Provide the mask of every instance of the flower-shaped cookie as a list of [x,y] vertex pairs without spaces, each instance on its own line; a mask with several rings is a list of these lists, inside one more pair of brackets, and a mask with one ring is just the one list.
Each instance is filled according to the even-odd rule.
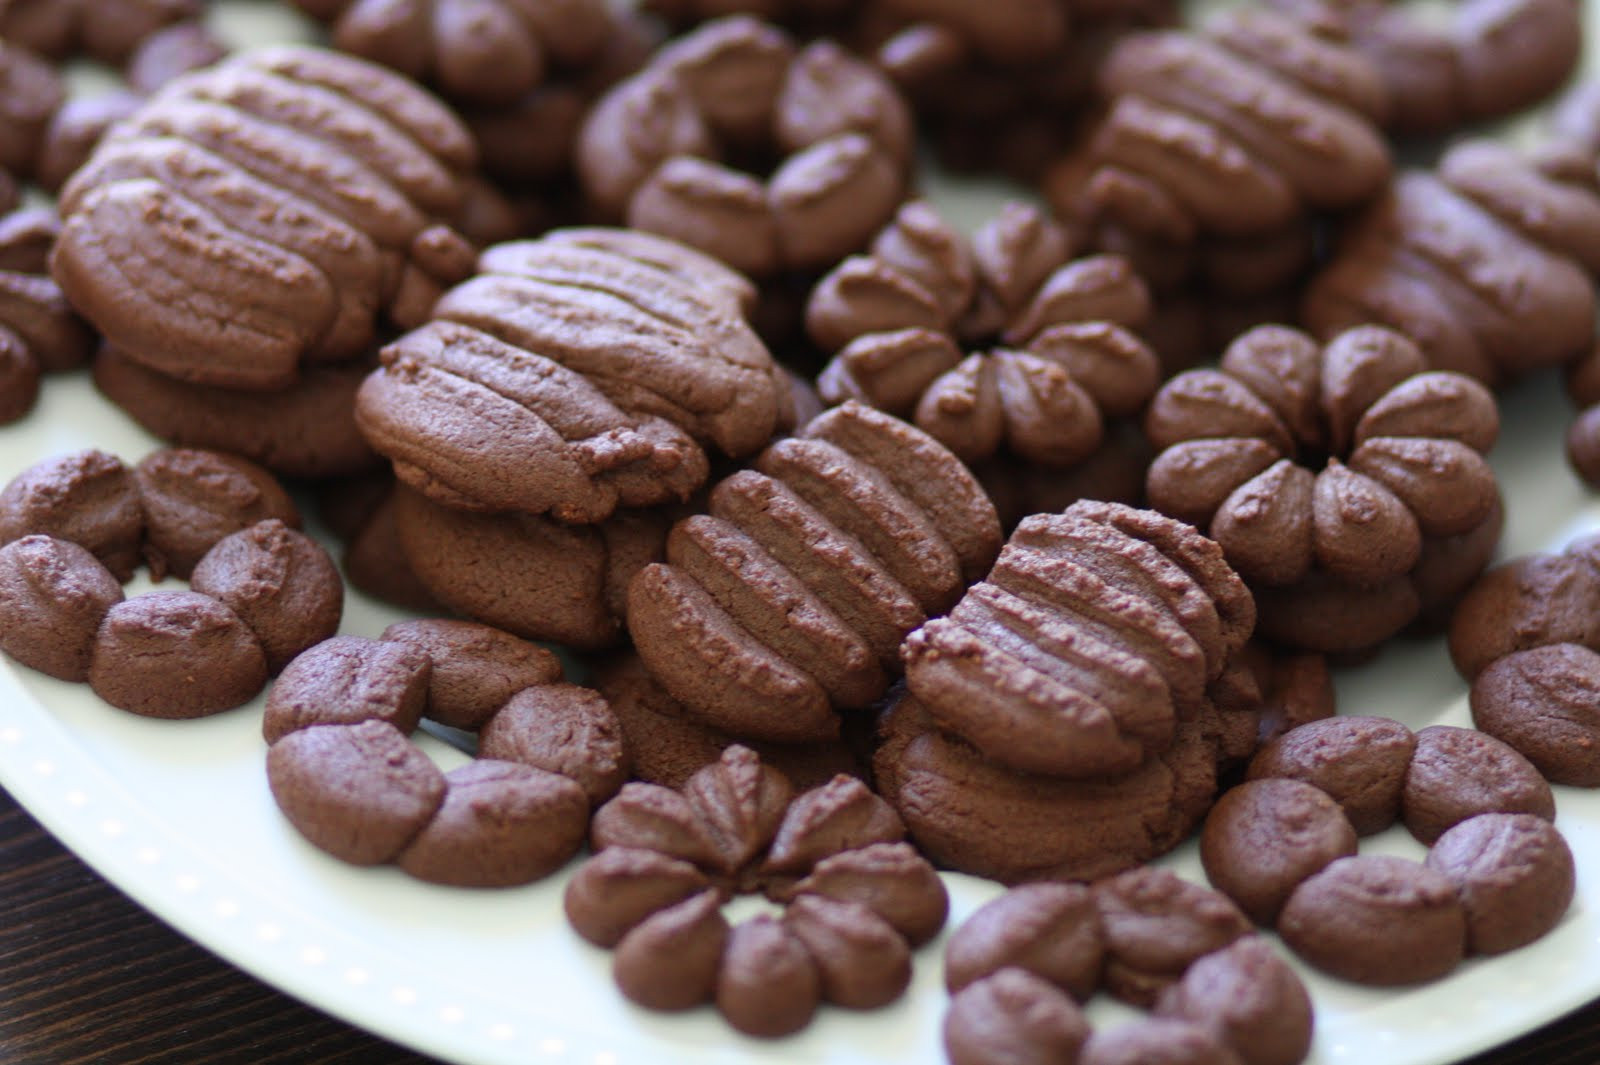
[[1348,330],[1321,348],[1306,335],[1283,327],[1261,327],[1240,337],[1224,355],[1219,369],[1192,370],[1169,381],[1153,399],[1144,424],[1154,446],[1163,449],[1147,474],[1147,492],[1154,507],[1208,531],[1256,593],[1263,633],[1274,640],[1315,650],[1353,650],[1380,643],[1411,622],[1432,597],[1458,594],[1487,560],[1493,541],[1471,558],[1454,559],[1465,570],[1434,588],[1433,556],[1458,550],[1462,538],[1498,526],[1498,488],[1484,456],[1496,439],[1499,423],[1493,398],[1481,384],[1461,374],[1427,371],[1419,348],[1401,335],[1374,326]]
[[[967,244],[926,202],[907,204],[874,241],[870,254],[849,258],[820,282],[807,304],[807,330],[821,349],[837,353],[819,377],[819,391],[829,404],[854,398],[913,421],[971,465],[1004,450],[1030,462],[1058,468],[1077,465],[1100,449],[1107,419],[1137,414],[1160,382],[1159,361],[1133,332],[1150,312],[1148,292],[1124,259],[1112,255],[1075,259],[1070,235],[1027,204],[1010,203]],[[1004,346],[962,358],[961,344],[994,342]]]
[[[944,925],[949,903],[944,887],[931,866],[903,841],[904,827],[892,809],[857,780],[844,775],[796,797],[787,779],[746,748],[734,746],[676,790],[648,784],[630,784],[596,813],[590,833],[596,853],[574,876],[566,892],[566,913],[575,930],[592,944],[615,949],[614,976],[624,994],[642,1007],[680,1011],[712,1001],[732,1026],[751,1035],[781,1036],[804,1028],[822,1001],[858,1010],[884,1006],[902,995],[911,976],[911,949],[931,939]],[[731,895],[759,892],[785,907],[781,918],[764,913],[731,928],[720,908]]]
[[[1098,1065],[1151,1065],[1155,1063],[1299,1065],[1311,1047],[1313,1003],[1299,978],[1262,937],[1248,934],[1250,924],[1225,896],[1181,879],[1169,871],[1148,866],[1091,884],[1041,882],[1018,887],[981,908],[950,938],[946,951],[946,983],[953,996],[944,1024],[945,1051],[952,1065],[990,1065],[995,1062],[1092,1062]],[[1078,1007],[1102,986],[1117,998],[1152,1011],[1152,1016],[1093,1033]]]
[[480,104],[509,104],[541,84],[550,66],[577,67],[596,59],[609,41],[615,19],[606,0],[425,0],[397,4],[389,0],[293,0],[299,8],[332,25],[335,46],[432,85],[453,102]]
[[60,227],[54,213],[45,209],[27,209],[0,218],[0,423],[16,420],[30,410],[38,393],[40,373],[65,371],[81,365],[90,355],[94,341],[92,333],[72,311],[58,286],[47,274],[47,259]]
[[[827,40],[798,49],[788,35],[773,26],[742,16],[715,21],[662,49],[642,71],[610,91],[588,115],[578,143],[578,167],[585,193],[602,214],[690,244],[759,279],[787,270],[820,272],[865,244],[900,204],[908,181],[913,145],[912,116],[892,84],[872,67]],[[728,161],[746,158],[783,160],[766,181]]]

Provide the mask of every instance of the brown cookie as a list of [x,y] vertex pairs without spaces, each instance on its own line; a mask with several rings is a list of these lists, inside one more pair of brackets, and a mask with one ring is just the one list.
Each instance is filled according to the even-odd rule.
[[1466,593],[1452,618],[1449,633],[1450,656],[1459,673],[1471,680],[1493,661],[1513,652],[1558,643],[1573,643],[1592,648],[1600,647],[1600,617],[1590,606],[1600,594],[1600,572],[1575,551],[1559,555],[1536,554],[1515,559],[1484,574]]
[[151,592],[116,604],[104,615],[92,649],[87,678],[93,692],[112,705],[144,716],[174,719],[202,717],[238,706],[254,697],[265,685],[268,673],[262,644],[238,614],[214,598],[194,592]]
[[291,733],[317,725],[352,725],[371,720],[382,721],[406,735],[415,729],[425,706],[433,662],[425,653],[406,645],[348,635],[330,638],[300,655],[283,670],[268,695],[262,726],[267,743],[274,744]]
[[1415,735],[1404,725],[1383,717],[1349,715],[1312,722],[1292,729],[1263,748],[1250,763],[1248,779],[1287,778],[1314,785],[1338,804],[1359,836],[1370,835],[1389,827],[1399,815],[1403,788],[1417,742]]
[[602,696],[592,690],[565,683],[552,683],[521,689],[482,727],[478,751],[481,757],[517,762],[571,778],[580,786],[592,805],[598,806],[614,795],[628,776],[627,754],[616,720]]
[[0,382],[0,425],[21,417],[32,408],[39,386],[40,374],[68,371],[82,365],[92,351],[94,336],[71,308],[57,285],[48,276],[47,258],[61,227],[58,219],[52,210],[34,208],[13,211],[0,218]]
[[791,386],[747,323],[733,295],[745,282],[715,262],[673,242],[639,233],[574,230],[496,246],[480,257],[477,276],[449,291],[433,308],[433,321],[382,350],[382,366],[361,386],[356,417],[371,445],[393,461],[400,479],[444,505],[554,515],[564,521],[596,522],[620,506],[637,507],[687,499],[708,476],[708,447],[738,458],[759,449],[793,413]]
[[1341,979],[1377,986],[1400,986],[1425,982],[1448,974],[1464,957],[1467,938],[1467,916],[1452,882],[1446,876],[1416,862],[1394,857],[1360,856],[1340,859],[1300,885],[1285,905],[1277,928],[1285,943],[1310,964]]
[[1574,864],[1571,851],[1562,835],[1548,821],[1526,814],[1486,814],[1464,820],[1438,838],[1427,857],[1425,865],[1447,877],[1455,886],[1466,913],[1469,951],[1480,954],[1496,954],[1524,946],[1552,930],[1565,914],[1574,896]]
[[94,642],[106,613],[124,599],[120,584],[97,559],[75,543],[37,534],[19,538],[0,548],[0,649],[26,666],[63,680],[81,682],[88,678]]
[[1020,969],[1069,994],[1082,1003],[1100,986],[1105,950],[1104,937],[1098,905],[1086,885],[1067,883],[1039,883],[1017,886],[979,909],[950,937],[945,948],[945,985],[952,994],[1006,969]]
[[1409,831],[1424,844],[1430,844],[1455,824],[1483,813],[1525,813],[1552,821],[1556,812],[1550,786],[1527,759],[1511,747],[1484,732],[1448,726],[1431,726],[1416,733],[1417,746],[1406,774],[1402,802],[1402,818]]
[[589,804],[581,788],[569,778],[520,764],[480,759],[444,774],[444,798],[430,820],[395,859],[400,868],[418,879],[441,884],[477,887],[513,886],[543,878],[562,866],[579,849],[588,827]]
[[[1468,374],[1493,385],[1578,358],[1593,342],[1594,295],[1585,275],[1600,253],[1600,201],[1582,179],[1542,172],[1533,161],[1490,141],[1459,143],[1447,153],[1436,172],[1406,172],[1347,229],[1339,251],[1315,276],[1305,294],[1301,316],[1313,333],[1324,336],[1363,322],[1378,322],[1416,339],[1432,368]],[[1498,264],[1493,277],[1474,275],[1466,265],[1490,257]]]
[[858,403],[848,403],[812,421],[796,435],[772,445],[750,470],[731,476],[712,489],[709,514],[680,521],[668,538],[666,563],[645,566],[628,586],[627,627],[649,672],[698,721],[740,737],[787,743],[827,741],[838,733],[837,709],[865,709],[881,697],[900,667],[899,642],[931,613],[949,608],[966,584],[984,571],[999,545],[998,519],[977,483],[953,456],[921,431]]
[[168,573],[187,580],[203,556],[223,538],[270,518],[297,530],[301,522],[297,507],[269,472],[246,460],[216,452],[185,449],[164,449],[149,454],[132,470],[145,513],[144,556],[154,578],[160,580]]
[[119,582],[127,582],[140,562],[144,525],[144,513],[136,479],[117,457],[92,449],[49,458],[16,475],[0,492],[0,543],[7,543],[35,532],[77,544],[101,560]]
[[479,105],[508,105],[546,81],[553,68],[580,68],[595,61],[610,38],[614,16],[603,0],[541,0],[532,4],[500,0],[431,0],[394,11],[379,0],[294,0],[303,11],[331,24],[334,46],[431,85],[452,102]]
[[560,661],[548,650],[491,627],[470,622],[441,619],[424,619],[393,623],[382,632],[381,640],[404,645],[427,657],[434,664],[429,677],[425,716],[451,727],[472,730],[480,728],[517,693],[528,687],[553,684],[563,676]]
[[1310,1051],[1313,1029],[1313,1007],[1303,983],[1265,938],[1248,936],[1200,958],[1186,970],[1181,980],[1164,991],[1155,1009],[1155,1016],[1182,1019],[1209,1030],[1233,1050],[1244,1065],[1298,1065]]
[[1270,926],[1276,923],[1279,911],[1299,884],[1337,859],[1357,853],[1358,836],[1336,801],[1317,787],[1294,779],[1250,780],[1225,793],[1207,816],[1199,850],[1206,874],[1212,885],[1232,899],[1255,923]]
[[314,478],[344,476],[372,467],[379,460],[357,430],[353,412],[355,395],[369,368],[362,362],[308,367],[294,385],[279,391],[259,392],[217,388],[178,380],[147,368],[108,343],[94,360],[93,373],[97,389],[151,433],[181,447],[212,449],[239,455],[284,476]]
[[1001,765],[1018,772],[1084,778],[1128,773],[1171,744],[1175,723],[1198,712],[1205,688],[1248,637],[1254,610],[1249,595],[1212,542],[1178,522],[1116,505],[1080,503],[1060,515],[1035,515],[1019,525],[987,580],[971,589],[946,618],[933,620],[908,637],[903,648],[909,690],[939,723]]
[[[746,16],[714,22],[662,48],[640,72],[609,91],[587,116],[577,145],[577,167],[586,196],[605,216],[694,245],[754,277],[772,276],[782,270],[819,271],[865,245],[898,206],[906,186],[912,138],[910,112],[888,78],[830,41],[798,48],[785,32]],[[782,159],[766,181],[722,161],[753,151]]]
[[951,1065],[1046,1065],[1051,1062],[1078,1061],[1080,1050],[1091,1035],[1089,1024],[1072,998],[1047,981],[1021,968],[1006,968],[955,993],[943,1023],[944,1050]]
[[1138,865],[1176,846],[1200,821],[1216,793],[1216,758],[1214,749],[1194,727],[1180,727],[1174,746],[1123,778],[1076,781],[1016,774],[1001,770],[963,742],[935,730],[926,712],[909,696],[895,703],[880,726],[885,740],[873,758],[878,789],[899,812],[921,850],[942,866],[1011,883],[1037,879],[1094,879]]
[[23,4],[7,10],[0,18],[0,36],[19,43],[53,59],[63,60],[80,51],[106,65],[120,65],[153,35],[174,24],[199,18],[204,10],[198,0],[55,0],[48,4]]
[[1239,939],[1251,931],[1248,919],[1226,896],[1186,881],[1167,870],[1148,865],[1094,883],[1092,891],[1101,919],[1105,945],[1104,986],[1114,997],[1147,1008],[1198,959]]
[[[602,946],[615,945],[614,977],[628,999],[651,1009],[685,1009],[714,1000],[730,1024],[751,1035],[778,1036],[804,1027],[822,1000],[855,1009],[877,1008],[901,996],[911,976],[909,941],[922,942],[936,934],[947,904],[943,886],[926,862],[899,841],[905,829],[885,803],[848,776],[797,796],[781,773],[763,765],[751,750],[734,745],[677,790],[631,783],[595,814],[590,837],[596,853],[568,883],[565,910],[580,935]],[[720,910],[724,893],[763,891],[786,906],[781,923],[760,915],[731,935]]]
[[201,559],[191,575],[190,589],[211,596],[232,609],[250,627],[262,644],[269,673],[276,674],[302,652],[334,635],[338,628],[343,608],[343,584],[331,559],[318,543],[275,518],[256,523],[217,542]]
[[396,486],[392,475],[383,472],[325,483],[317,498],[319,513],[346,545],[340,563],[351,586],[384,602],[423,614],[440,614],[446,610],[419,580],[404,552],[396,516]]
[[267,780],[274,798],[287,819],[309,842],[339,859],[357,865],[378,865],[394,860],[423,829],[441,806],[448,786],[443,773],[394,726],[378,719],[349,724],[318,724],[296,730],[272,745],[267,752]]
[[[468,132],[440,103],[396,75],[354,58],[305,47],[253,49],[161,92],[123,122],[61,191],[63,231],[52,255],[52,273],[73,304],[126,356],[161,374],[197,384],[265,392],[293,386],[303,364],[351,359],[369,351],[382,314],[403,327],[416,324],[438,293],[470,272],[473,249],[446,222],[460,207],[475,155]],[[128,271],[127,263],[154,261],[164,269]],[[229,343],[215,342],[224,324]]]
[[[877,235],[870,255],[850,257],[822,279],[807,302],[807,328],[818,345],[837,353],[817,380],[823,399],[831,404],[854,398],[914,422],[972,466],[999,453],[1027,465],[1057,470],[1082,466],[1101,451],[1107,420],[1132,416],[1148,399],[1160,381],[1157,356],[1133,333],[1149,315],[1149,293],[1128,264],[1116,255],[1073,258],[1074,246],[1068,234],[1031,206],[1010,202],[968,243],[923,201],[913,201]],[[962,351],[991,344],[1003,346],[962,358]]]
[[[731,735],[699,723],[650,676],[636,655],[624,654],[598,667],[592,682],[604,694],[618,720],[630,755],[633,778],[678,789],[698,770],[717,761],[723,750],[736,741]],[[862,776],[864,769],[843,739],[821,744],[784,744],[745,742],[767,764],[783,773],[798,789],[822,785],[838,774]]]
[[[1350,329],[1320,347],[1304,334],[1276,325],[1251,330],[1230,344],[1219,369],[1186,371],[1163,386],[1145,415],[1146,432],[1162,451],[1150,468],[1145,487],[1152,506],[1208,530],[1254,590],[1273,589],[1262,601],[1264,624],[1278,637],[1307,635],[1311,651],[1352,650],[1382,642],[1412,619],[1399,610],[1367,610],[1365,627],[1353,616],[1339,626],[1324,617],[1322,633],[1304,619],[1320,613],[1296,607],[1296,587],[1309,583],[1308,600],[1347,586],[1355,594],[1413,579],[1427,544],[1471,533],[1495,518],[1499,498],[1494,476],[1483,456],[1498,435],[1498,415],[1489,391],[1463,375],[1427,372],[1419,349],[1399,333],[1373,327]],[[1328,456],[1322,468],[1299,461],[1307,454]],[[1404,603],[1420,610],[1422,600],[1413,591]]]
[[1551,783],[1588,787],[1600,784],[1600,654],[1578,644],[1562,643],[1512,653],[1493,662],[1472,681],[1471,706],[1475,726],[1523,754]]
[[438,505],[419,493],[401,485],[394,494],[394,523],[405,557],[418,582],[435,599],[451,611],[528,639],[546,639],[584,650],[613,646],[621,636],[626,590],[635,573],[662,555],[671,514],[658,510],[619,515],[598,526],[569,526],[543,517],[476,513]]

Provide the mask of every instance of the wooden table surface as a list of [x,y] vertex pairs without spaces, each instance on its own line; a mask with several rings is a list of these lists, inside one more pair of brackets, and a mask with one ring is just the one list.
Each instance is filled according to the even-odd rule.
[[[131,901],[62,847],[0,789],[0,1065],[414,1065],[432,1060],[346,1025],[272,989],[181,936]],[[1600,1060],[1600,1002],[1513,1043],[1471,1059],[1471,1065],[1596,1065]]]

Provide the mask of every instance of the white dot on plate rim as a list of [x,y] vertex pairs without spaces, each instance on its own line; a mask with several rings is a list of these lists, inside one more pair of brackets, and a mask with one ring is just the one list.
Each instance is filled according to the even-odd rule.
[[23,738],[23,734],[19,729],[12,727],[8,727],[0,730],[0,741],[10,745],[19,744]]
[[440,1009],[438,1015],[440,1020],[444,1022],[453,1024],[461,1022],[465,1017],[465,1012],[461,1007],[453,1005],[448,1005]]
[[370,978],[366,970],[359,968],[349,968],[343,974],[345,981],[353,985],[364,985]]
[[42,777],[51,777],[56,771],[56,765],[51,761],[42,759],[35,762],[33,767],[36,774]]
[[546,1038],[539,1043],[539,1050],[543,1053],[549,1055],[559,1055],[564,1053],[565,1049],[565,1043],[561,1039],[553,1038]]
[[147,846],[141,848],[135,852],[135,859],[142,864],[149,865],[158,863],[161,858],[161,854],[159,850],[153,847]]
[[89,798],[87,794],[79,790],[72,790],[65,794],[64,799],[67,804],[75,808],[82,808],[88,804]]
[[259,925],[256,930],[257,938],[264,942],[275,942],[281,939],[283,935],[282,929],[277,925],[269,922]]
[[237,903],[229,899],[223,899],[215,903],[213,908],[215,913],[219,916],[226,918],[230,918],[237,915],[239,911],[239,907]]
[[608,1051],[603,1051],[596,1054],[593,1060],[593,1065],[618,1065],[618,1058],[615,1053]]
[[300,953],[300,958],[305,964],[312,965],[319,965],[323,963],[328,959],[326,953],[322,948],[314,946],[310,946],[303,949]]
[[413,1005],[417,1000],[418,996],[416,991],[411,988],[402,986],[393,988],[390,993],[391,1000],[400,1005]]
[[498,1023],[493,1025],[487,1030],[490,1037],[497,1040],[506,1041],[512,1039],[515,1034],[515,1030],[511,1025],[504,1023]]
[[174,878],[174,884],[177,890],[186,894],[193,893],[199,889],[200,883],[198,878],[190,874],[183,874]]
[[125,826],[120,820],[114,819],[108,819],[100,822],[100,828],[103,834],[113,837],[121,835],[125,830]]

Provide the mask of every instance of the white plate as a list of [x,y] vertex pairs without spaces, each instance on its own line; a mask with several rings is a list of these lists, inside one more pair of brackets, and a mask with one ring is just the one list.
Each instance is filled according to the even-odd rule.
[[[803,1035],[775,1044],[735,1036],[709,1009],[671,1017],[630,1008],[611,984],[608,955],[581,942],[565,925],[559,904],[566,874],[518,890],[468,891],[423,885],[391,869],[355,870],[305,844],[278,815],[266,788],[258,703],[205,721],[172,723],[143,719],[109,708],[82,686],[60,683],[0,660],[0,783],[78,855],[163,919],[240,967],[325,1011],[441,1058],[476,1063],[576,1062],[599,1065],[742,1061],[931,1063],[943,1059],[937,1035],[945,1003],[937,942],[919,952],[912,990],[893,1008],[859,1015],[827,1008]],[[1417,1065],[1451,1061],[1511,1038],[1600,995],[1600,794],[1558,788],[1559,823],[1578,857],[1579,899],[1560,927],[1543,941],[1506,957],[1469,963],[1447,980],[1410,991],[1369,991],[1306,974],[1318,1009],[1314,1064]],[[1600,512],[1560,459],[1561,437],[1571,413],[1548,378],[1507,397],[1503,441],[1493,457],[1510,505],[1503,556],[1556,546],[1600,520]],[[0,433],[0,483],[41,458],[93,444],[133,461],[157,444],[78,378],[48,380],[37,412]],[[1342,710],[1393,716],[1412,726],[1467,722],[1463,686],[1438,642],[1397,647],[1372,666],[1339,677]],[[293,22],[251,3],[223,3],[222,24],[236,40],[261,43],[293,34]],[[950,874],[953,927],[999,890],[993,884]],[[343,630],[375,636],[397,613],[352,595]],[[991,190],[963,187],[940,198],[978,218],[993,202]],[[1398,829],[1365,844],[1368,850],[1417,855],[1421,849]],[[1192,844],[1164,861],[1203,883]],[[447,765],[464,756],[427,738],[423,744]],[[1114,1021],[1125,1010],[1098,1003],[1091,1012],[1097,1023]]]

